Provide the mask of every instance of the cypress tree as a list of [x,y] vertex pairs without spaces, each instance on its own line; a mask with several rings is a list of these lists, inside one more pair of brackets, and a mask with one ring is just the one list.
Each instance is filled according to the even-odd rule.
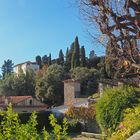
[[37,55],[39,56],[36,56],[36,62],[39,66],[40,70],[42,67],[42,63],[41,56]]
[[52,61],[51,58],[51,54],[50,52],[48,59],[48,66],[50,66],[52,62],[50,61]]
[[43,65],[49,64],[48,63],[48,59],[47,55],[45,55],[42,57],[42,61]]
[[67,48],[65,58],[66,58],[65,63],[65,69],[68,73],[71,68],[71,65],[72,55],[74,48],[74,42],[73,42],[70,47],[70,48],[71,49]]
[[69,48],[67,48],[65,58],[66,58],[65,63],[67,64],[69,60]]
[[74,48],[74,42],[73,42],[70,47],[70,49],[68,53],[69,58],[68,62],[69,60],[69,67],[71,68],[72,54],[73,56]]
[[79,49],[80,51],[79,47],[80,49],[79,44],[78,37],[76,36],[74,43],[74,49],[72,54],[71,67],[72,68],[74,68],[80,66],[80,53]]
[[80,61],[81,59],[80,64],[81,67],[85,67],[86,65],[86,60],[85,53],[85,49],[83,45],[80,50]]
[[9,74],[13,72],[13,65],[14,65],[12,61],[13,60],[8,59],[7,62],[5,59],[3,66],[2,64],[2,69],[3,79],[7,73],[8,74]]
[[65,62],[64,67],[65,65],[65,70],[68,72],[69,71],[71,66],[70,67],[71,63],[69,63],[69,48],[67,48],[65,58]]
[[59,54],[59,64],[63,66],[64,64],[64,55],[62,49],[60,49]]

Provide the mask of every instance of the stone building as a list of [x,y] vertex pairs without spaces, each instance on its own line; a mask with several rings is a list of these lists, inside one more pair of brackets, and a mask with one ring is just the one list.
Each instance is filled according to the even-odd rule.
[[121,86],[125,85],[129,85],[134,87],[138,87],[139,89],[140,85],[140,79],[138,78],[130,78],[126,79],[120,79],[116,80],[108,79],[103,79],[99,81],[98,86],[98,91],[101,97],[103,95],[103,91],[107,88],[112,88]]
[[64,83],[64,105],[73,105],[73,104],[78,102],[87,100],[87,98],[83,97],[81,94],[81,89],[80,82],[76,81],[72,79],[70,79],[63,81]]
[[21,63],[14,66],[14,71],[17,75],[18,74],[22,71],[25,75],[26,73],[26,71],[30,69],[34,71],[35,73],[39,71],[39,66],[36,62],[32,62],[28,61],[27,62]]
[[7,110],[8,104],[11,103],[12,105],[13,111],[16,112],[27,112],[38,111],[42,111],[47,109],[49,107],[46,104],[42,103],[31,96],[0,96],[0,110],[5,110],[3,111]]
[[100,80],[98,84],[98,91],[100,95],[100,98],[102,96],[105,89],[108,88],[113,88],[118,86],[118,82],[116,81],[114,81],[110,79],[102,79],[104,80]]
[[94,50],[92,50],[91,52],[90,50],[89,59],[95,59],[93,58],[97,57]]

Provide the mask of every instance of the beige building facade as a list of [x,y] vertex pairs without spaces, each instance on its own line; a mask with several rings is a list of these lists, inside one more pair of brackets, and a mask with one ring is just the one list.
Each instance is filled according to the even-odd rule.
[[18,74],[22,71],[25,75],[26,73],[26,71],[29,70],[33,70],[35,73],[39,71],[39,66],[36,62],[32,62],[28,61],[27,62],[21,63],[14,66],[14,71],[17,75]]
[[13,111],[18,112],[27,112],[38,111],[36,112],[45,110],[49,107],[46,104],[42,103],[31,96],[0,96],[0,110],[5,110],[3,111],[7,110],[8,104],[11,103],[12,105]]

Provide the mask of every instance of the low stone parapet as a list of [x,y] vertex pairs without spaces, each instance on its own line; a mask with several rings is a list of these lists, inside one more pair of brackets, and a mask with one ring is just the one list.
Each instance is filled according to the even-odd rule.
[[126,140],[140,140],[140,130],[133,135]]
[[82,131],[81,135],[92,138],[101,139],[104,137],[104,138],[108,136],[100,134],[95,133],[83,132]]

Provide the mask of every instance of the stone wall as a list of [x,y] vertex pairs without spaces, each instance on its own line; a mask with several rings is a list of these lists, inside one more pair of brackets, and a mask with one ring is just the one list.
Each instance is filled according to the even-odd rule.
[[37,111],[37,112],[46,110],[48,108],[44,106],[21,106],[23,107],[14,106],[13,109],[14,112],[30,112]]
[[78,102],[78,97],[80,97],[80,83],[71,81],[69,82],[64,82],[64,105],[72,105],[74,103]]

